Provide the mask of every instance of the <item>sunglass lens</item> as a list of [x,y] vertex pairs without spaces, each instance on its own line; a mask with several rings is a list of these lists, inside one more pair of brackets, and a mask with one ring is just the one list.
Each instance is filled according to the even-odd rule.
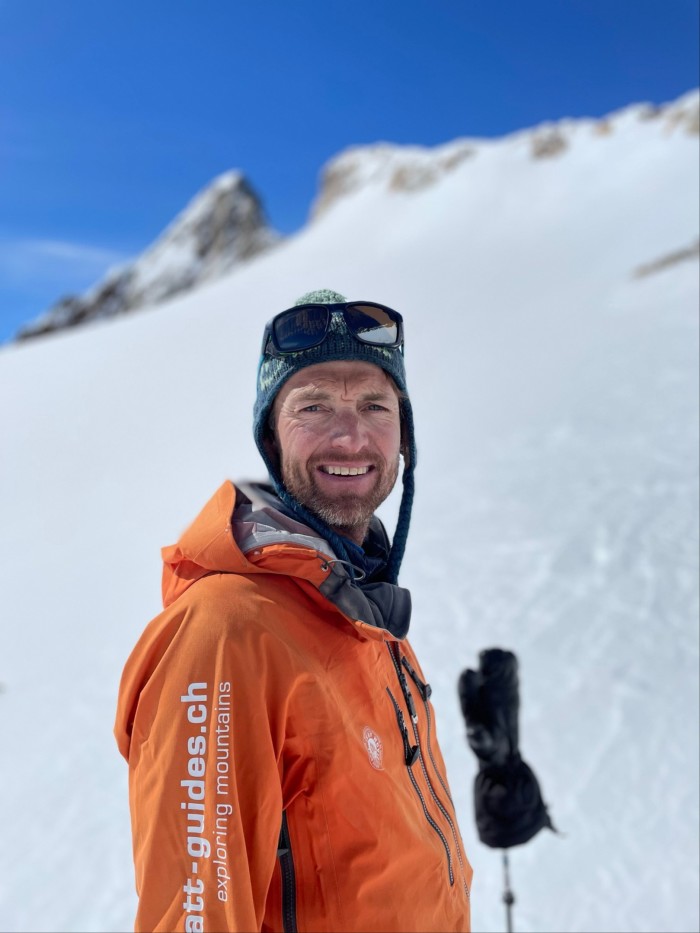
[[325,335],[329,319],[329,312],[325,307],[311,306],[291,310],[277,317],[273,324],[275,340],[279,349],[284,352],[294,352],[310,348],[320,343]]
[[399,323],[384,309],[377,306],[365,304],[348,305],[346,312],[346,319],[349,327],[356,336],[364,342],[375,345],[397,345],[399,333]]

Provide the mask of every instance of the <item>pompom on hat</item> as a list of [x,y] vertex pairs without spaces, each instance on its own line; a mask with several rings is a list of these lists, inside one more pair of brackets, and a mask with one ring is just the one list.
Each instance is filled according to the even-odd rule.
[[[402,452],[404,457],[403,492],[397,525],[389,555],[386,574],[389,581],[396,583],[406,544],[412,506],[416,457],[412,409],[407,390],[403,353],[401,348],[390,348],[362,343],[348,330],[342,313],[333,311],[328,332],[322,343],[311,348],[281,355],[272,355],[264,347],[257,373],[257,392],[254,410],[254,439],[268,470],[275,490],[282,501],[304,519],[307,524],[328,540],[339,558],[349,560],[342,538],[317,517],[293,498],[283,484],[276,458],[271,456],[269,419],[276,395],[287,380],[295,373],[308,366],[324,362],[354,360],[371,363],[380,367],[392,378],[401,394],[400,407],[402,434]],[[310,292],[300,297],[293,305],[346,303],[347,299],[335,291],[324,289]]]

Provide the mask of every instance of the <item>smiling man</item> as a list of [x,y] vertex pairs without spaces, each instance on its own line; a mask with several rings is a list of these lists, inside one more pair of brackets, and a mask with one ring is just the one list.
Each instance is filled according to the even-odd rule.
[[[471,870],[465,854],[437,740],[429,687],[407,639],[412,602],[397,581],[410,521],[416,453],[403,356],[403,323],[400,314],[382,305],[323,291],[309,294],[270,321],[264,332],[254,415],[254,437],[270,475],[270,484],[224,484],[175,546],[164,549],[164,611],[149,624],[128,661],[123,674],[115,734],[128,763],[138,906],[136,930],[295,931],[469,931]],[[403,460],[403,491],[398,522],[391,544],[375,512],[394,487]]]

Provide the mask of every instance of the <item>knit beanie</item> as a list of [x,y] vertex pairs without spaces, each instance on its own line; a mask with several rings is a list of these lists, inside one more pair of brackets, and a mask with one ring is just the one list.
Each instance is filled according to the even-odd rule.
[[[354,360],[371,363],[380,367],[391,377],[401,393],[400,404],[404,466],[402,481],[403,491],[398,520],[388,559],[386,575],[390,582],[396,583],[406,544],[412,506],[416,457],[412,409],[407,391],[403,354],[400,348],[390,348],[362,343],[348,330],[342,312],[333,311],[328,332],[320,345],[305,350],[277,355],[264,346],[259,365],[257,377],[257,394],[254,409],[254,438],[268,471],[276,492],[282,501],[329,542],[339,559],[351,563],[342,537],[290,495],[284,485],[277,460],[272,458],[265,442],[270,436],[268,421],[276,395],[287,380],[295,373],[308,366],[324,362]],[[324,289],[306,293],[296,301],[294,305],[346,303],[347,299],[335,291]]]

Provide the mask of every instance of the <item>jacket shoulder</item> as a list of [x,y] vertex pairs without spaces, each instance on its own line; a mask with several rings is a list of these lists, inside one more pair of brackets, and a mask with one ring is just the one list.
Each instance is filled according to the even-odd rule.
[[265,579],[263,575],[251,576],[214,572],[200,579],[149,623],[142,638],[163,638],[177,650],[177,641],[189,646],[195,641],[199,651],[205,651],[223,641],[236,642],[241,649],[245,644],[251,644],[266,636],[283,636],[285,627],[278,593],[285,588],[283,581]]
[[212,573],[193,584],[175,601],[149,622],[126,661],[120,685],[117,724],[118,742],[126,758],[133,724],[139,725],[142,737],[147,735],[162,703],[177,708],[178,698],[190,682],[235,681],[239,689],[265,694],[270,683],[292,684],[303,670],[302,647],[293,643],[286,633],[285,621],[276,608],[270,582],[232,574]]

